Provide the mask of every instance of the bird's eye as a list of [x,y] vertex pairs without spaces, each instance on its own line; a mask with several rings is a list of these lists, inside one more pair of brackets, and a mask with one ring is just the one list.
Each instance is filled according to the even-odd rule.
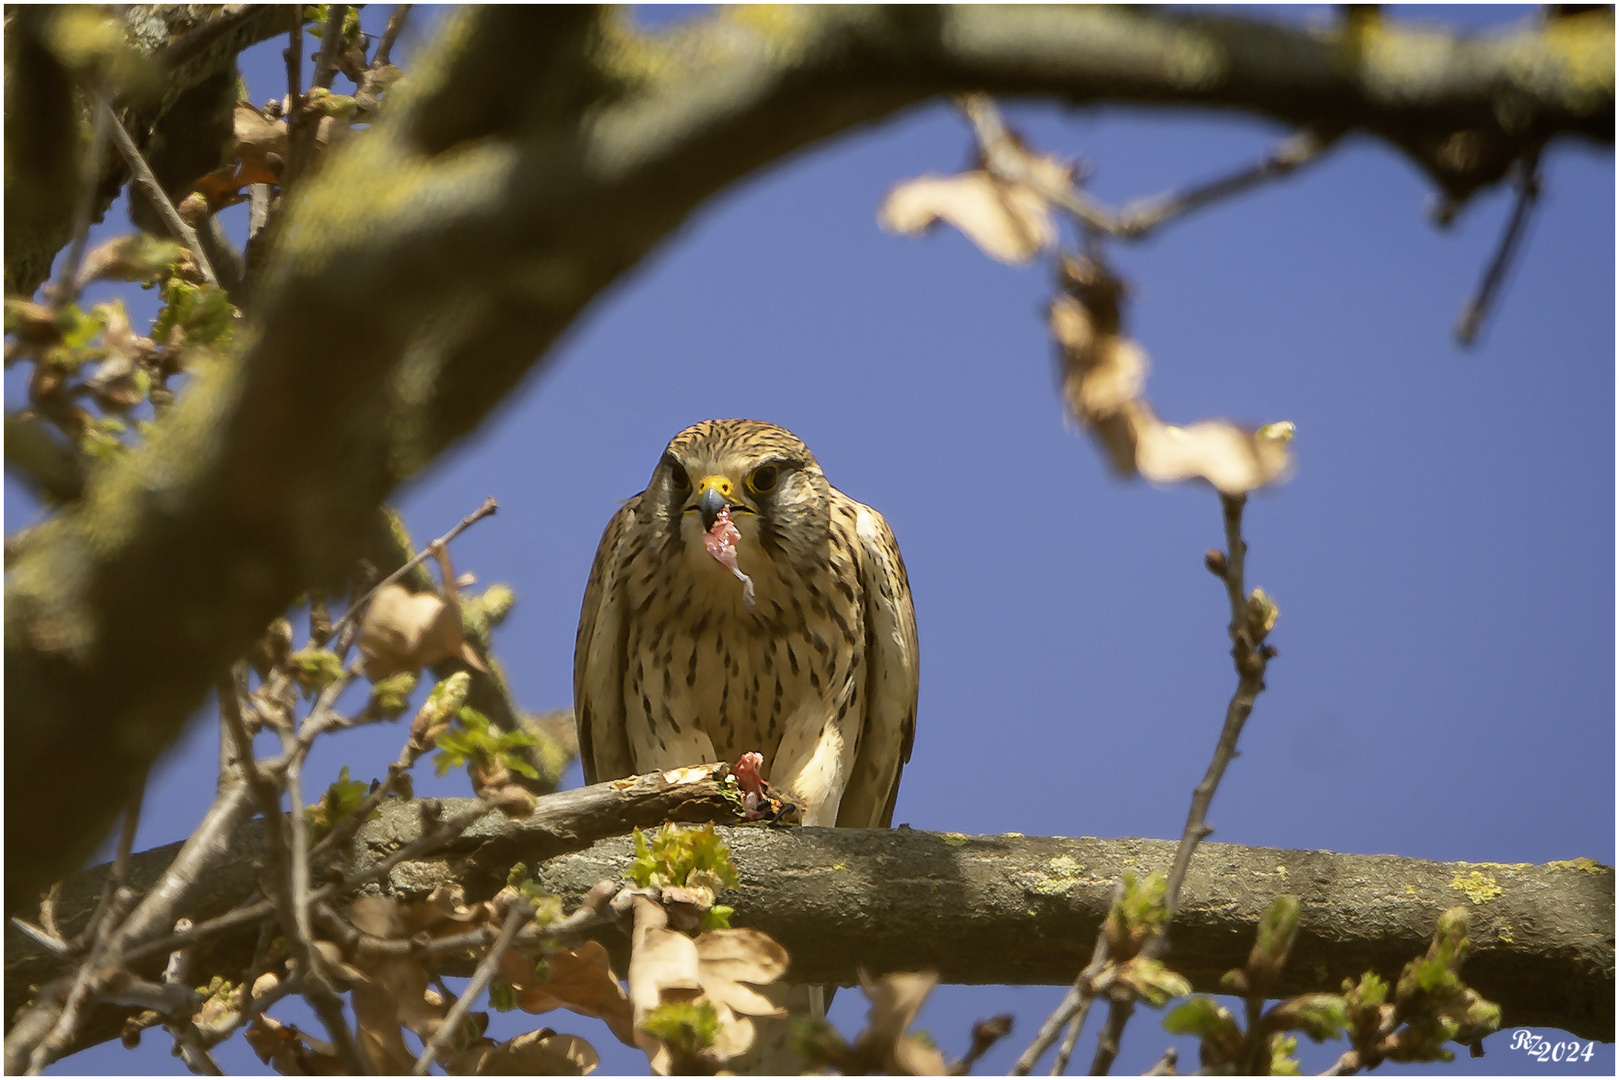
[[690,479],[686,470],[677,462],[670,458],[666,460],[672,485],[678,491],[684,491],[690,488]]
[[757,494],[769,493],[776,485],[778,478],[778,467],[766,465],[755,470],[747,477],[747,485],[749,490]]

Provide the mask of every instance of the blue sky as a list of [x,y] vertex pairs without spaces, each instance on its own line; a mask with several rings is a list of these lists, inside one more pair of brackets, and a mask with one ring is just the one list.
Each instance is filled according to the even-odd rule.
[[[876,202],[902,178],[960,168],[971,150],[966,126],[946,104],[932,104],[802,154],[728,191],[586,314],[548,363],[484,426],[399,495],[418,540],[439,534],[493,493],[502,510],[456,543],[456,566],[515,587],[519,605],[495,639],[520,704],[534,711],[568,706],[578,606],[599,532],[619,502],[642,488],[669,436],[700,418],[747,415],[780,423],[806,439],[833,484],[888,516],[908,565],[919,623],[922,675],[917,738],[894,820],[929,830],[1176,838],[1233,688],[1223,592],[1201,561],[1221,540],[1218,499],[1205,487],[1162,489],[1112,478],[1092,443],[1063,420],[1042,312],[1053,288],[1049,269],[1001,266],[949,231],[903,240],[876,228]],[[1147,396],[1171,423],[1216,416],[1296,423],[1296,476],[1248,505],[1249,574],[1281,607],[1269,680],[1209,817],[1219,842],[1495,862],[1614,857],[1614,179],[1612,150],[1558,142],[1545,155],[1545,195],[1518,263],[1476,349],[1459,350],[1449,330],[1493,250],[1511,203],[1504,191],[1476,198],[1446,231],[1426,221],[1430,185],[1390,148],[1356,135],[1296,177],[1204,211],[1112,256],[1135,289],[1127,324],[1152,357]],[[1035,146],[1088,163],[1093,194],[1116,205],[1251,161],[1287,132],[1259,121],[1181,112],[1007,103],[1007,116]],[[1002,1071],[1061,994],[1056,988],[941,988],[922,1020],[949,1053],[962,1052],[973,1019],[1011,1009],[1019,1028],[979,1071]],[[141,827],[141,848],[186,836],[211,796],[216,732],[203,722],[155,775]],[[359,778],[382,774],[404,733],[390,726],[350,732],[318,749],[305,782],[316,792],[346,763]],[[56,1071],[177,1071],[180,1064],[154,1036],[134,1055],[112,1044],[62,1062]],[[1148,1010],[1131,1025],[1117,1072],[1141,1071],[1171,1042]],[[279,41],[256,48],[244,66],[255,102],[284,92]],[[1475,27],[1524,19],[1527,9],[1432,9],[1398,14]],[[608,1071],[645,1067],[592,1024],[552,1014],[545,1022],[594,1037]],[[1466,1071],[1528,1069],[1502,1033]],[[858,1031],[865,1005],[845,991],[832,1014],[846,1032]],[[26,496],[7,478],[8,528],[34,516]],[[419,794],[467,794],[464,779],[422,776]],[[1613,1048],[1599,1046],[1592,1062],[1561,1071],[1612,1072]],[[259,1070],[239,1042],[225,1067]],[[1341,1046],[1305,1057],[1321,1069]],[[120,207],[102,229],[128,228]]]

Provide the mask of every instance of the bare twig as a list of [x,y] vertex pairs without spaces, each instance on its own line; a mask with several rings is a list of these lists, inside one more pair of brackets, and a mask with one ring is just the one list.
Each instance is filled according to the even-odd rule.
[[1178,1053],[1176,1047],[1169,1047],[1145,1075],[1160,1076],[1170,1076],[1177,1075]]
[[1076,1013],[1069,1020],[1049,1074],[1053,1076],[1064,1075],[1088,1015],[1088,1000],[1086,1008]]
[[197,235],[181,218],[134,142],[103,97],[98,94],[96,98],[96,111],[105,115],[113,140],[118,147],[133,175],[136,185],[143,191],[173,235],[190,250],[204,278],[209,285],[219,286],[219,280]]
[[72,244],[61,268],[50,298],[52,306],[59,309],[74,301],[77,297],[79,287],[77,277],[86,247],[98,189],[100,185],[102,165],[110,132],[110,111],[98,108],[93,110],[92,136],[85,162],[79,201],[75,209]]
[[331,4],[328,10],[328,17],[323,30],[322,42],[311,81],[311,89],[329,89],[337,72],[336,58],[341,48],[344,25],[349,9],[348,5]]
[[1119,1051],[1123,1030],[1134,1012],[1134,1001],[1129,999],[1111,1001],[1108,1017],[1099,1036],[1089,1075],[1105,1075],[1109,1073]]
[[426,1075],[438,1054],[453,1041],[467,1013],[493,977],[505,952],[509,949],[523,925],[532,919],[533,909],[526,899],[515,897],[499,935],[476,969],[471,979],[417,1059],[412,1071],[414,1075]]
[[[496,810],[492,800],[480,800],[475,807],[441,823],[434,831],[403,847],[364,871],[347,876],[340,882],[326,885],[311,894],[311,902],[316,903],[342,895],[359,886],[386,876],[400,863],[421,857],[452,841],[479,820]],[[239,908],[198,925],[185,935],[173,935],[130,949],[125,956],[130,961],[168,951],[180,945],[204,940],[230,930],[252,925],[275,911],[275,902],[265,899]]]
[[353,603],[333,627],[334,636],[354,622],[381,589],[401,579],[434,554],[436,550],[447,545],[464,531],[484,518],[498,512],[498,501],[491,495],[479,507],[446,533],[427,545],[403,565],[383,579],[361,598]]
[[1464,304],[1454,332],[1457,340],[1463,346],[1472,346],[1496,298],[1525,235],[1530,217],[1541,191],[1538,149],[1517,161],[1515,174],[1518,196],[1496,251],[1474,295]]
[[1317,1074],[1321,1076],[1340,1076],[1353,1075],[1361,1069],[1361,1060],[1358,1051],[1350,1050],[1344,1052],[1331,1066]]
[[960,108],[974,129],[987,170],[1004,180],[1030,188],[1043,198],[1067,211],[1088,227],[1116,236],[1122,234],[1118,217],[1108,208],[1071,184],[1056,185],[1037,175],[1029,168],[1027,155],[1007,128],[992,100],[985,95],[971,94],[958,99]]
[[[1238,686],[1228,704],[1226,719],[1205,776],[1195,790],[1183,833],[1166,885],[1165,902],[1171,919],[1177,910],[1179,894],[1196,847],[1213,831],[1206,823],[1206,814],[1225,771],[1236,755],[1238,740],[1258,694],[1264,689],[1264,672],[1272,651],[1256,642],[1250,624],[1244,580],[1246,546],[1240,531],[1246,496],[1221,496],[1227,550],[1224,580],[1231,609],[1230,635],[1233,642],[1232,654],[1239,677]],[[1148,947],[1149,955],[1158,955],[1165,941],[1163,929]]]
[[975,94],[963,96],[958,104],[975,132],[985,169],[1002,180],[1028,188],[1053,205],[1073,215],[1086,235],[1100,233],[1121,240],[1141,240],[1162,224],[1207,205],[1285,175],[1320,156],[1332,141],[1313,131],[1299,132],[1283,140],[1256,163],[1180,191],[1134,200],[1118,212],[1095,199],[1075,184],[1056,182],[1052,176],[1030,167],[1030,156],[1007,127],[990,97]]
[[[1201,783],[1195,788],[1186,824],[1166,881],[1165,902],[1169,918],[1143,950],[1144,955],[1158,957],[1167,946],[1166,929],[1176,910],[1180,892],[1196,848],[1213,830],[1206,823],[1207,812],[1224,771],[1236,754],[1237,742],[1258,694],[1264,689],[1265,666],[1275,651],[1261,644],[1264,633],[1252,624],[1244,583],[1246,545],[1241,536],[1241,519],[1246,496],[1222,496],[1222,514],[1228,550],[1221,563],[1210,562],[1225,584],[1231,611],[1232,654],[1239,677],[1213,757]],[[1108,950],[1105,928],[1099,932],[1091,963],[1081,972],[1057,1009],[1047,1018],[1036,1037],[1014,1065],[1013,1075],[1025,1075],[1058,1037],[1065,1024],[1069,1026],[1052,1073],[1058,1076],[1066,1066],[1094,993],[1093,983],[1106,964]],[[1116,1056],[1123,1028],[1133,1012],[1132,1002],[1113,1002],[1092,1063],[1092,1073],[1105,1073]]]
[[374,54],[371,66],[376,67],[391,64],[391,51],[405,25],[413,4],[398,4],[392,13]]
[[1234,171],[1228,175],[1198,184],[1183,190],[1130,202],[1118,213],[1119,235],[1127,239],[1141,238],[1168,221],[1219,200],[1249,190],[1270,180],[1282,177],[1320,156],[1331,143],[1315,132],[1306,130],[1285,138],[1255,164]]
[[66,956],[71,954],[72,950],[68,943],[41,928],[18,917],[13,916],[10,920],[13,925],[26,935],[53,953],[59,956]]
[[[1087,1018],[1090,1005],[1094,998],[1093,981],[1101,972],[1107,961],[1108,947],[1104,924],[1097,936],[1090,961],[1075,979],[1059,1006],[1047,1018],[1033,1040],[1014,1064],[1011,1075],[1027,1075],[1034,1065],[1056,1040],[1066,1024],[1071,1025],[1071,1036],[1064,1039],[1064,1049],[1052,1074],[1059,1075],[1066,1066],[1079,1032]],[[1116,903],[1123,894],[1123,884],[1121,880],[1114,888],[1112,900]]]
[[966,1055],[959,1061],[952,1065],[949,1071],[951,1075],[968,1075],[979,1059],[1000,1040],[1010,1034],[1015,1018],[1009,1014],[1001,1014],[986,1020],[979,1021],[972,1027],[972,1041]]
[[116,945],[118,953],[129,959],[128,950],[133,943],[173,922],[178,908],[192,888],[218,857],[225,854],[230,839],[249,814],[252,803],[250,789],[244,784],[237,784],[218,794],[203,820],[187,840],[156,886],[147,892],[140,905],[119,928]]

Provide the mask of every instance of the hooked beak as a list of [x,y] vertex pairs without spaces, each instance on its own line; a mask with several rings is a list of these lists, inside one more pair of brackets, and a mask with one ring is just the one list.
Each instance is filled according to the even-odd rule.
[[693,504],[689,505],[686,509],[699,511],[705,533],[711,530],[720,512],[732,505],[729,497],[731,493],[731,482],[723,476],[715,475],[703,478],[697,487],[697,496]]
[[717,488],[711,487],[700,493],[696,503],[696,508],[700,513],[705,533],[711,530],[720,512],[728,507],[729,503]]

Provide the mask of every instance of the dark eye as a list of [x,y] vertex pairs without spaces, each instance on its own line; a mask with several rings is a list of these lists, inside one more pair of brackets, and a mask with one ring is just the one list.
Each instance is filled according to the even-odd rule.
[[754,470],[747,479],[747,485],[751,492],[760,494],[767,493],[776,486],[778,478],[778,467],[766,465]]
[[666,458],[665,461],[673,487],[678,491],[683,491],[690,488],[690,479],[686,470],[677,462],[671,458]]

